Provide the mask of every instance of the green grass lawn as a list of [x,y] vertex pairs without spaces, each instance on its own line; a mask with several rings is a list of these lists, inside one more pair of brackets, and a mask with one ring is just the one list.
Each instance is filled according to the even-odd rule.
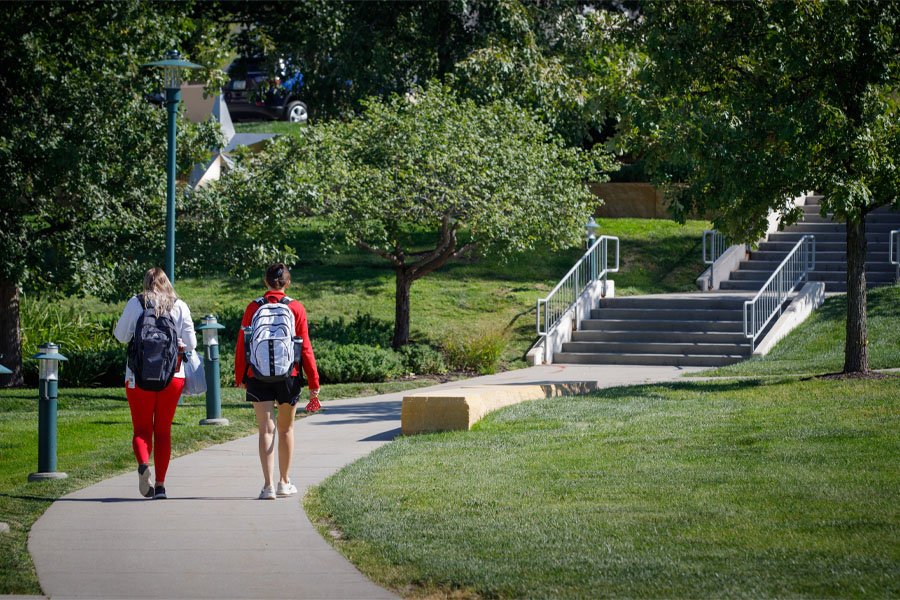
[[[535,303],[548,294],[584,252],[578,248],[548,255],[540,252],[516,256],[504,261],[486,257],[450,263],[412,284],[411,296],[411,339],[440,346],[448,336],[469,336],[486,331],[503,336],[507,342],[499,364],[502,369],[525,367],[524,355],[535,340]],[[395,274],[389,262],[356,249],[340,253],[320,251],[321,234],[306,228],[299,228],[289,243],[299,251],[300,261],[293,269],[289,295],[303,302],[312,324],[323,319],[353,318],[358,313],[366,313],[393,324],[395,305]],[[689,221],[684,227],[668,220],[628,219],[600,219],[601,233],[620,237],[621,250],[620,271],[609,277],[616,281],[617,296],[695,290],[694,280],[702,271],[701,247],[702,231],[710,225],[705,221]],[[176,290],[190,307],[195,320],[207,313],[220,314],[224,308],[243,310],[248,302],[263,292],[261,265],[259,275],[246,281],[215,273],[200,278],[176,277]],[[95,313],[119,314],[125,303],[107,304],[91,298],[69,298],[62,306]],[[223,345],[224,359],[229,361],[233,346]],[[235,332],[223,332],[232,345]]]
[[[469,431],[424,435],[400,439],[337,473],[307,495],[305,505],[312,520],[333,543],[369,577],[405,596],[513,598],[692,597],[898,597],[900,588],[900,379],[835,381],[797,375],[839,371],[842,364],[845,299],[836,296],[768,356],[718,371],[748,377],[607,389],[590,395],[524,403],[494,412]],[[871,290],[869,297],[870,352],[873,367],[900,367],[900,287]]]
[[[769,354],[731,365],[691,374],[693,376],[723,376],[801,374],[817,374],[838,372],[843,369],[845,340],[846,294],[829,297],[822,306],[814,312],[804,324],[793,331],[776,345]],[[868,346],[870,367],[874,369],[900,368],[900,285],[870,289],[867,294],[867,312]]]
[[491,414],[471,431],[404,437],[339,472],[306,497],[307,511],[320,528],[344,533],[336,545],[372,579],[409,597],[430,593],[496,598],[713,597],[898,597],[900,588],[900,381],[799,381],[791,378],[779,380],[708,381],[610,389],[589,395],[521,404]]
[[283,121],[259,121],[255,122],[237,122],[233,123],[236,132],[241,133],[274,133],[282,135],[295,136],[299,134],[297,133],[307,126],[305,123],[294,123]]
[[[71,389],[60,388],[58,405],[57,470],[67,473],[68,479],[28,483],[27,475],[38,470],[38,403],[36,389],[0,390],[0,521],[10,525],[10,533],[0,535],[0,594],[39,594],[40,590],[31,559],[27,551],[27,537],[32,524],[54,500],[68,493],[113,476],[136,468],[131,445],[132,429],[129,410],[123,388]],[[234,388],[222,390],[222,415],[230,420],[229,427],[199,426],[199,420],[207,416],[203,396],[186,398],[177,411],[172,431],[172,457],[191,453],[201,448],[256,433],[256,423],[252,407],[244,401],[243,391]],[[326,411],[328,399],[366,396],[393,392],[434,383],[421,379],[394,383],[344,384],[328,386],[321,397]]]

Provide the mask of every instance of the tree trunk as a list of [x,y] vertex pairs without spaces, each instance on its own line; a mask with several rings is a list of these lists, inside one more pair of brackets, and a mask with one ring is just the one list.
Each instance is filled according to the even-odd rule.
[[5,280],[0,280],[0,364],[14,372],[10,375],[0,375],[0,387],[10,387],[24,384],[22,369],[21,340],[19,321],[20,314],[18,289],[16,283]]
[[865,226],[865,215],[861,215],[859,222],[855,223],[848,220],[846,224],[847,240],[847,305],[844,373],[869,372],[867,328],[867,314],[866,305],[867,299],[865,265],[867,246]]
[[410,292],[413,279],[410,270],[405,266],[396,268],[395,326],[392,342],[393,349],[398,349],[409,342],[410,322]]

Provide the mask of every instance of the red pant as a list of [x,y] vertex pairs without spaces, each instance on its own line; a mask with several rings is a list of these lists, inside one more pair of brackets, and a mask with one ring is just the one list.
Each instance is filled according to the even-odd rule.
[[184,386],[184,378],[174,378],[169,386],[159,392],[151,392],[126,386],[126,395],[130,406],[134,432],[133,441],[133,449],[138,463],[149,463],[149,454],[153,450],[156,482],[164,482],[171,453],[171,427],[179,398]]

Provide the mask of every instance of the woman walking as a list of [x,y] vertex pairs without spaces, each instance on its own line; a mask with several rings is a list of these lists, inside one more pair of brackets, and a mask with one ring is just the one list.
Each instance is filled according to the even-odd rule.
[[[289,478],[294,443],[293,430],[297,404],[304,383],[297,363],[301,364],[309,383],[310,399],[306,411],[319,410],[319,379],[312,347],[309,340],[306,310],[301,303],[286,296],[285,291],[290,283],[290,274],[286,264],[278,263],[267,268],[265,275],[266,292],[247,306],[241,323],[242,329],[251,328],[247,343],[242,335],[238,336],[235,358],[235,380],[239,387],[246,387],[246,399],[253,404],[259,428],[259,453],[265,482],[258,498],[269,500],[296,494],[297,489]],[[275,432],[277,431],[279,475],[276,488],[274,478]],[[293,358],[293,363],[280,364],[284,356],[281,347]],[[276,421],[275,410],[276,402],[278,408]]]
[[[176,295],[172,285],[163,269],[151,268],[144,276],[142,293],[130,299],[116,325],[114,335],[121,343],[129,343],[129,357],[126,369],[126,394],[133,422],[133,450],[138,463],[139,491],[143,496],[158,499],[166,499],[165,481],[171,452],[171,428],[178,401],[184,385],[183,353],[195,350],[196,338],[189,308]],[[156,478],[154,485],[149,465],[150,452],[153,453]]]

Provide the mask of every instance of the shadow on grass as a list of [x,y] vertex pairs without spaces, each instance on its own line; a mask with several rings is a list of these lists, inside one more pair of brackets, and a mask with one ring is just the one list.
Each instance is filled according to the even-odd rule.
[[758,378],[734,379],[723,381],[719,379],[713,380],[688,381],[682,382],[670,382],[613,387],[599,390],[586,395],[593,398],[614,399],[621,399],[630,398],[644,393],[648,390],[658,389],[662,388],[673,391],[698,391],[724,393],[765,387],[778,384],[797,379],[786,377],[775,380]]

